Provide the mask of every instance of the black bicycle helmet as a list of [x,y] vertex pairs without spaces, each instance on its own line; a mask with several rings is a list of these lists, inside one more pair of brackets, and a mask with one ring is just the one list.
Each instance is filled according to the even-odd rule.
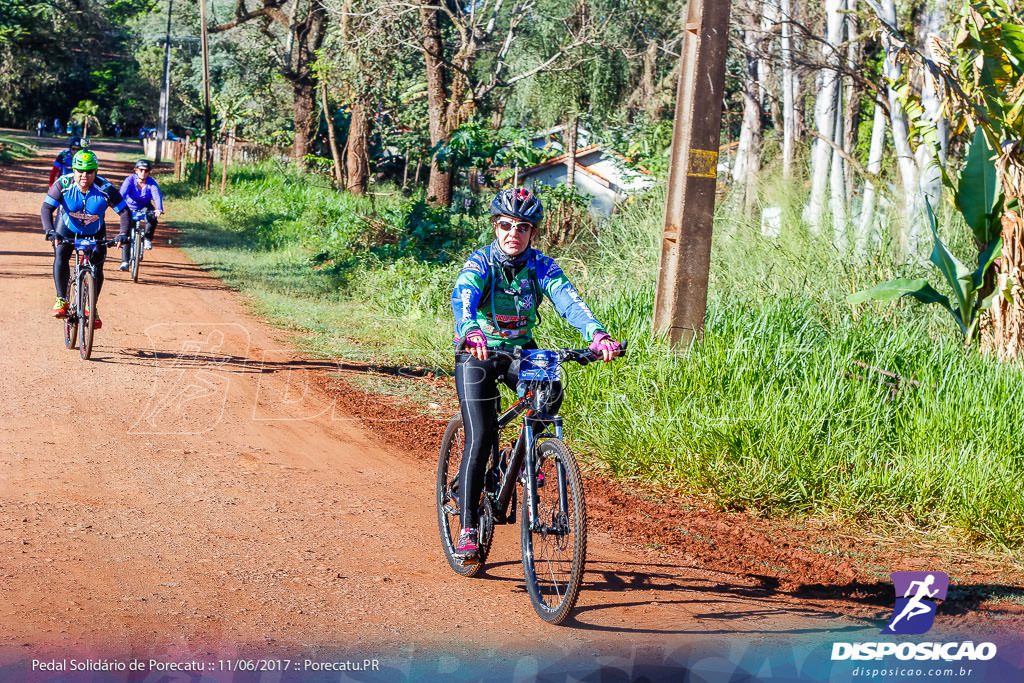
[[69,148],[77,147],[81,148],[82,146],[81,138],[78,136],[72,136],[69,140]]
[[134,168],[142,168],[147,170],[151,169],[151,162],[147,159],[139,159],[135,164]]
[[527,221],[536,225],[543,219],[543,207],[537,196],[532,192],[524,188],[509,188],[498,192],[491,204],[490,212],[491,216],[506,215],[523,221]]

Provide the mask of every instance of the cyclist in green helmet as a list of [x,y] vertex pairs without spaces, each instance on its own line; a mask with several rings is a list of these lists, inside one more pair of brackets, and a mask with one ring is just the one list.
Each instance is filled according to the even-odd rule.
[[[75,154],[72,161],[72,172],[62,176],[50,186],[41,208],[41,219],[46,239],[54,244],[53,272],[57,296],[52,312],[55,317],[64,317],[68,311],[67,291],[70,257],[74,250],[74,239],[78,237],[92,237],[100,241],[106,239],[105,213],[108,207],[119,213],[120,227],[117,239],[122,242],[127,240],[131,213],[116,187],[98,175],[98,158],[93,151],[84,148]],[[102,286],[106,247],[98,246],[93,259],[97,266],[96,286],[98,295]],[[97,312],[94,327],[99,330],[102,324]],[[58,210],[58,219],[54,222],[54,212]]]

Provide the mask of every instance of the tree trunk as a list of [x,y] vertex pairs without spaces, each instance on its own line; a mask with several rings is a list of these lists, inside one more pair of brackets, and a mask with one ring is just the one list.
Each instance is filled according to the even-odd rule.
[[304,157],[310,153],[318,118],[314,115],[315,105],[314,85],[312,80],[302,79],[293,82],[294,104],[293,108],[295,125],[292,155],[294,161],[298,164],[304,164]]
[[343,173],[341,156],[338,148],[333,116],[331,115],[326,92],[326,83],[321,81],[320,87],[321,93],[321,106],[324,116],[328,134],[328,138],[333,161],[333,173],[334,185],[336,188],[341,187]]
[[[447,90],[445,66],[440,58],[443,53],[443,44],[439,22],[439,0],[434,0],[420,8],[420,14],[425,56],[430,144],[434,146],[446,139],[449,132],[447,118]],[[452,195],[452,173],[441,170],[437,164],[436,159],[432,156],[427,191],[428,202],[436,206],[449,206]]]
[[[1002,254],[998,261],[998,279],[1001,286],[1008,277],[1013,283],[1012,302],[1007,302],[1002,295],[997,294],[989,314],[983,318],[981,326],[981,347],[984,352],[994,354],[998,359],[1006,361],[1021,359],[1024,346],[1024,220],[1019,209],[1017,211],[1005,210],[1002,219]],[[1024,159],[1008,163],[1002,174],[1002,187],[1008,205],[1012,198],[1021,198],[1024,192]]]
[[[891,37],[883,31],[882,40],[885,56],[883,69],[887,85],[887,94],[894,147],[903,190],[904,224],[899,236],[903,253],[907,254],[907,230],[914,219],[914,208],[917,183],[917,167],[910,147],[908,125],[904,111],[898,95],[891,85],[902,75],[902,66],[895,61],[895,52]],[[897,16],[894,0],[881,0],[882,18],[893,25],[897,25]]]
[[782,72],[782,99],[783,138],[782,155],[783,177],[791,178],[794,153],[795,121],[795,106],[792,55],[792,27],[790,23],[792,11],[791,0],[781,0],[781,54],[783,67]]
[[[942,83],[936,80],[929,71],[924,71],[921,87],[921,104],[924,110],[924,119],[936,126],[938,147],[934,148],[928,144],[919,144],[914,156],[918,177],[918,186],[914,196],[912,221],[908,235],[908,257],[923,261],[930,250],[931,236],[925,226],[923,202],[926,198],[934,210],[938,210],[941,200],[941,174],[938,166],[944,154],[940,151],[946,147],[943,132],[945,128],[942,112]],[[947,0],[935,0],[927,4],[927,10],[920,24],[919,40],[929,57],[935,58],[926,38],[930,34],[939,34],[943,26],[946,10]]]
[[[856,248],[859,254],[865,254],[879,243],[880,234],[874,225],[874,212],[877,196],[877,191],[874,184],[870,179],[866,179],[864,188]],[[884,108],[876,100],[867,168],[868,172],[875,174],[880,173],[885,144],[886,122]]]
[[758,74],[759,61],[757,56],[759,1],[753,0],[746,5],[743,15],[745,56],[746,63],[743,90],[743,116],[733,172],[734,181],[742,186],[742,204],[746,212],[753,210],[756,176],[759,170],[762,132],[762,113]]
[[[860,118],[860,109],[863,86],[851,76],[844,76],[844,110],[842,147],[845,152],[853,156],[857,147]],[[846,28],[847,32],[847,67],[850,72],[857,73],[862,71],[862,51],[860,43],[855,39],[859,34],[857,15],[857,0],[847,0]],[[852,199],[852,190],[854,185],[853,168],[844,162],[844,182],[847,193],[845,201],[849,204]]]
[[[835,145],[832,149],[832,156],[830,174],[830,209],[832,214],[833,228],[833,244],[840,254],[845,254],[848,248],[847,235],[848,222],[846,201],[849,193],[846,184],[845,162],[840,151],[845,132],[843,129],[845,116],[841,100],[835,104],[836,120],[833,141]],[[836,88],[836,97],[841,99],[841,90]]]
[[368,160],[368,152],[370,128],[370,122],[367,114],[369,108],[367,102],[363,98],[358,98],[352,103],[346,163],[347,173],[347,190],[354,195],[363,195],[366,191],[369,171]]
[[839,11],[845,7],[845,0],[826,0],[826,32],[825,43],[822,48],[822,55],[827,66],[819,72],[820,86],[815,103],[815,123],[821,138],[815,140],[812,154],[811,177],[811,193],[808,210],[808,219],[812,232],[820,233],[824,211],[826,190],[830,177],[829,169],[833,151],[825,140],[834,140],[837,117],[836,105],[840,98],[838,73],[839,55],[836,48],[841,41],[844,15]]
[[575,172],[578,124],[578,116],[574,113],[570,115],[566,125],[566,132],[564,138],[566,154],[566,165],[567,169],[566,182],[566,186],[571,189],[575,184]]

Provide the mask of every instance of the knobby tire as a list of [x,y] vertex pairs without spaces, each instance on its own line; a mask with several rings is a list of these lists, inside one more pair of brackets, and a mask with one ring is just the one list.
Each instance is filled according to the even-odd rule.
[[68,295],[69,309],[64,320],[64,335],[65,345],[67,349],[73,349],[77,346],[77,342],[79,323],[78,317],[80,313],[78,309],[78,286],[73,274],[69,278]]
[[465,434],[461,416],[456,416],[449,422],[441,442],[436,485],[436,501],[438,524],[441,544],[447,560],[453,571],[465,577],[473,577],[480,573],[485,563],[493,538],[493,516],[490,506],[485,503],[481,508],[479,536],[479,561],[475,564],[464,564],[455,555],[455,547],[461,528],[461,522],[458,506],[457,484],[465,445]]
[[131,251],[130,270],[131,278],[133,282],[137,282],[142,254],[143,240],[143,235],[136,224],[133,235]]
[[96,291],[94,274],[88,270],[83,270],[80,277],[79,292],[79,313],[81,317],[80,328],[80,341],[79,348],[82,359],[86,360],[90,359],[93,343],[95,318],[96,314]]
[[[560,624],[570,616],[578,598],[583,578],[586,552],[587,516],[581,475],[576,459],[566,445],[558,438],[543,439],[536,447],[537,472],[544,475],[544,485],[535,488],[538,501],[538,529],[531,529],[527,488],[523,487],[521,514],[521,533],[522,559],[527,589],[534,609],[541,618],[552,624]],[[567,515],[563,516],[559,509],[559,481],[564,481],[567,493]]]

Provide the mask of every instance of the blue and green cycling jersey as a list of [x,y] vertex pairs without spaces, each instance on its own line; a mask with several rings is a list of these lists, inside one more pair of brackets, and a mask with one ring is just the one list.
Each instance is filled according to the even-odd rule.
[[492,244],[471,254],[458,276],[452,295],[452,306],[455,319],[455,344],[458,349],[469,332],[478,329],[486,336],[489,347],[506,346],[521,346],[532,341],[534,328],[539,322],[538,306],[543,295],[547,296],[559,313],[589,342],[597,332],[607,333],[555,261],[530,247],[526,255],[526,264],[518,273],[508,274],[507,269],[495,264],[491,254]]
[[[127,207],[119,192],[107,181],[99,175],[86,193],[82,192],[75,181],[73,173],[60,177],[51,187],[43,201],[44,207],[51,215],[54,208],[60,211],[57,229],[63,227],[72,233],[83,236],[96,235],[104,226],[104,215],[108,206],[118,213],[126,212]],[[125,228],[120,231],[126,232],[127,223],[123,220]]]

